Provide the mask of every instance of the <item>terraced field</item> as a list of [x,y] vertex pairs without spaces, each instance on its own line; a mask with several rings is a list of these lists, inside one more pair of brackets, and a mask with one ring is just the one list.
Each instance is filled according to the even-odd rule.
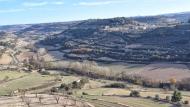
[[[79,98],[82,96],[82,98],[98,107],[108,107],[103,105],[108,103],[111,105],[114,107],[126,106],[133,107],[175,107],[175,105],[160,101],[156,101],[152,99],[148,99],[145,97],[149,96],[153,98],[155,98],[155,95],[159,95],[161,99],[165,99],[167,95],[168,96],[172,97],[171,96],[173,92],[174,91],[169,91],[167,92],[163,90],[159,89],[143,88],[139,88],[133,88],[135,89],[139,89],[139,90],[141,97],[139,98],[128,97],[131,91],[128,89],[107,88],[103,88],[87,89],[78,90],[77,95]],[[181,100],[184,101],[190,101],[190,93],[186,91],[181,91],[183,99]],[[87,95],[82,95],[83,92],[87,93]],[[117,104],[117,106],[113,106],[115,104]]]
[[15,79],[29,74],[25,73],[24,73],[13,71],[3,71],[1,72],[0,73],[0,80],[3,80],[7,75],[9,78],[10,79]]
[[6,95],[10,93],[12,91],[14,91],[18,89],[26,89],[39,86],[46,83],[50,82],[54,80],[54,77],[52,76],[43,76],[39,74],[28,74],[26,75],[16,79],[14,79],[10,81],[2,83],[0,89],[0,95]]
[[97,107],[176,107],[168,103],[156,102],[152,100],[141,98],[124,97],[109,96],[85,96],[85,100],[93,104]]
[[[20,89],[32,89],[36,87],[38,90],[43,91],[42,89],[46,89],[46,88],[54,86],[58,84],[58,85],[62,83],[70,83],[70,82],[78,80],[78,77],[72,76],[63,76],[59,77],[64,81],[56,82],[55,83],[55,79],[58,77],[55,75],[43,75],[36,73],[31,73],[15,72],[16,71],[11,72],[3,71],[4,72],[0,72],[0,80],[2,80],[2,81],[0,84],[1,85],[0,90],[0,95],[9,95],[11,91],[14,91]],[[5,78],[9,78],[5,81],[3,81]]]

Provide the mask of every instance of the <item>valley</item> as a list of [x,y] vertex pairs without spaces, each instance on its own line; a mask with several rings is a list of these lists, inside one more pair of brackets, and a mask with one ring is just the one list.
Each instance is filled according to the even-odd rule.
[[[187,13],[182,13],[166,15],[135,17],[121,17],[105,19],[93,19],[77,21],[48,23],[32,24],[14,25],[0,26],[0,107],[75,107],[188,107],[190,99],[190,85],[189,81],[190,77],[190,71],[189,67],[190,57],[189,49],[190,43],[190,23],[188,22],[190,15],[187,11]],[[178,101],[173,101],[172,98],[179,91],[182,98]]]

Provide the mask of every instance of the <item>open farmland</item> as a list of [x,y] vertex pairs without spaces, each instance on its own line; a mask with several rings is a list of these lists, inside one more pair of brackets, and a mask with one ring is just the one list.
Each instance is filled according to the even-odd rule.
[[190,71],[188,67],[188,66],[182,64],[178,64],[162,63],[156,63],[154,64],[146,64],[148,65],[142,64],[111,64],[105,65],[112,69],[113,71],[120,72],[124,72],[128,75],[139,75],[139,76],[155,80],[160,81],[167,81],[172,78],[174,78],[178,80],[184,79],[185,78],[189,78],[190,76]]
[[[113,104],[110,106],[112,107],[176,107],[171,105],[172,104],[164,103],[156,102],[148,99],[138,98],[122,97],[106,96],[85,96],[86,101],[88,101],[92,103],[92,104],[96,103],[94,104],[98,103],[99,104],[103,103],[107,104],[105,103],[109,103]],[[103,106],[97,105],[99,106],[97,107],[105,107]],[[115,103],[115,106],[114,105]]]
[[28,73],[24,73],[23,71],[23,73],[14,71],[1,71],[0,74],[0,80],[6,79],[4,78],[7,77],[10,79],[15,79],[20,78],[24,76],[28,75]]
[[[36,94],[29,94],[27,95],[26,96],[25,101],[27,98],[28,102],[24,101],[22,101],[22,100],[19,96],[9,97],[0,97],[0,107],[28,107],[27,103],[28,103],[29,101],[30,105],[29,107],[62,107],[66,106],[73,107],[92,107],[94,106],[90,106],[90,104],[86,102],[77,101],[71,98],[69,98],[62,96],[58,96],[60,97],[58,105],[55,99],[55,95],[39,94],[37,98],[35,95]],[[43,98],[41,102],[39,102],[39,98],[40,97],[42,97]]]
[[[58,78],[56,75],[43,75],[36,73],[27,73],[19,72],[11,71],[13,72],[6,71],[8,72],[4,71],[2,72],[0,72],[0,78],[3,82],[0,83],[1,87],[0,88],[0,95],[9,95],[11,91],[14,91],[20,89],[28,89],[32,91],[33,91],[33,88],[36,88],[38,90],[43,91],[43,88],[47,89],[45,88],[51,87],[57,84],[65,83],[69,83],[78,79],[78,77],[72,76],[64,76],[60,77],[64,81],[60,82],[55,82],[55,79]],[[4,81],[3,80],[4,78],[8,78],[8,80]]]

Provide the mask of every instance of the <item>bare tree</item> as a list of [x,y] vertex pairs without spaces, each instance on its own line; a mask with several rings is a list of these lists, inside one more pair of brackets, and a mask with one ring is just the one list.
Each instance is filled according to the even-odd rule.
[[26,94],[26,90],[24,89],[18,89],[22,96],[25,96]]
[[24,100],[27,106],[30,107],[31,107],[31,99],[30,99],[26,97],[23,97],[26,99]]
[[20,96],[22,102],[24,102],[25,98],[25,96]]
[[55,95],[54,98],[55,99],[57,104],[59,104],[60,96],[59,95]]
[[38,97],[38,93],[36,91],[35,95],[36,99]]
[[38,97],[39,103],[43,103],[42,102],[43,97],[41,96]]

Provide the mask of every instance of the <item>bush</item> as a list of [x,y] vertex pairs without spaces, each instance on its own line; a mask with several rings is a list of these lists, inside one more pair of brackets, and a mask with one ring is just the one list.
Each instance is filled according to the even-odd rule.
[[153,98],[150,96],[145,97],[148,99],[149,99]]
[[81,85],[86,85],[84,84],[89,83],[89,80],[86,78],[82,78],[80,81]]
[[59,88],[61,89],[65,89],[63,88],[67,87],[67,84],[63,84],[65,83],[61,84]]
[[127,87],[126,84],[122,83],[114,83],[107,85],[104,87],[109,88],[126,88]]
[[59,88],[61,89],[65,89],[63,90],[68,91],[72,89],[72,86],[71,85],[63,84],[65,83],[61,84]]
[[158,94],[156,95],[155,96],[155,100],[160,100],[160,96]]
[[171,101],[173,102],[177,102],[181,101],[182,97],[181,93],[178,91],[174,91]]
[[187,101],[184,101],[184,104],[189,104],[189,101],[185,100]]
[[58,88],[54,87],[51,89],[51,92],[58,92],[59,91]]
[[140,97],[140,92],[136,91],[131,91],[130,96],[133,97]]
[[82,88],[82,84],[81,86],[80,82],[75,81],[73,82],[72,83],[72,88],[77,89],[81,89]]
[[82,95],[88,95],[88,93],[84,92],[82,92]]
[[89,80],[84,78],[79,81],[76,81],[72,82],[72,88],[77,89],[81,89],[85,84],[89,82]]
[[166,101],[170,102],[171,99],[170,96],[166,96]]
[[69,95],[73,95],[73,93],[74,92],[70,91],[66,93]]

